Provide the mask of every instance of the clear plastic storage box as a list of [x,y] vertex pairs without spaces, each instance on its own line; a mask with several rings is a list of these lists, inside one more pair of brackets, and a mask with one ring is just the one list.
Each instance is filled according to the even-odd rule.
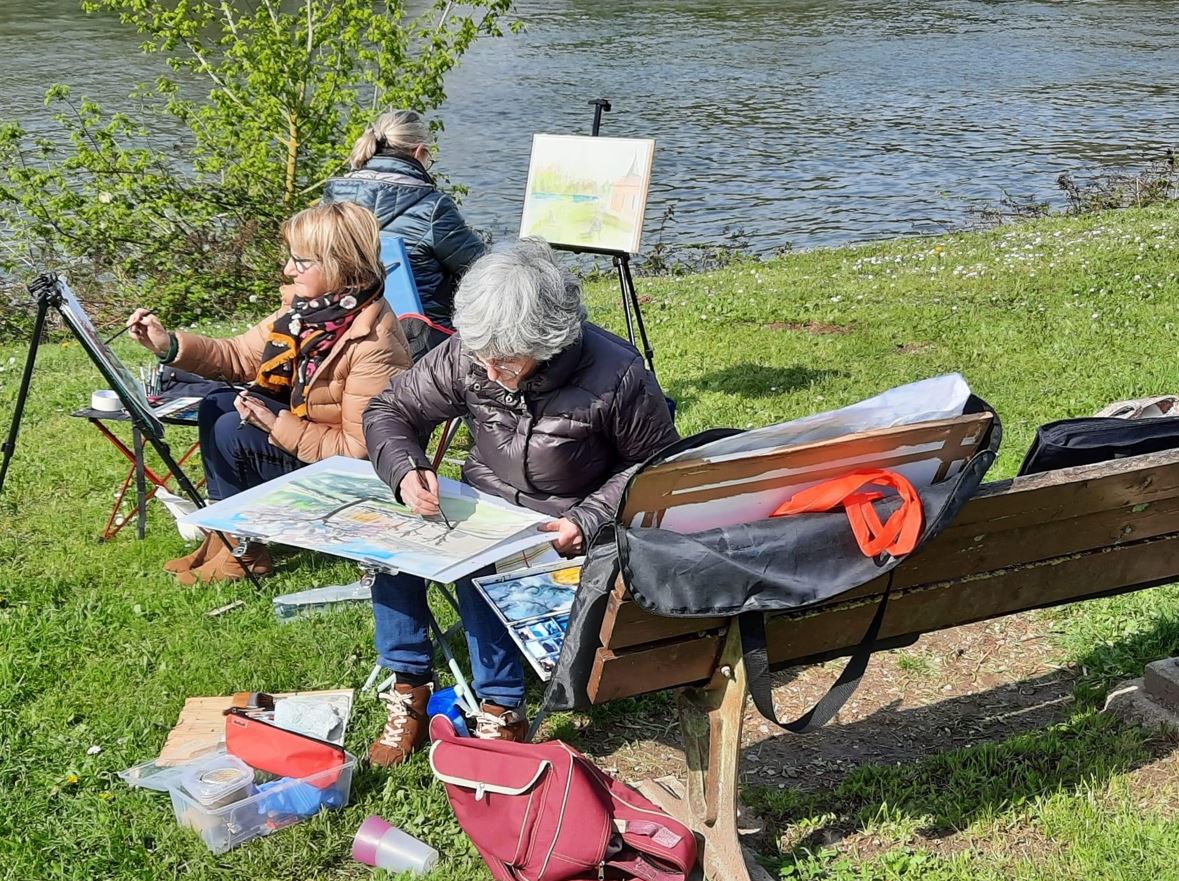
[[[242,798],[242,788],[229,789],[230,784],[219,789],[215,784],[218,779],[230,779],[225,767],[229,758],[223,748],[199,761],[208,771],[209,785],[198,786],[195,795],[177,784],[168,788],[178,824],[196,830],[212,852],[220,854],[256,837],[266,835],[309,818],[323,809],[339,809],[348,804],[355,757],[348,753],[344,764],[303,778],[275,778],[257,771]],[[191,776],[193,768],[189,766],[186,777]]]

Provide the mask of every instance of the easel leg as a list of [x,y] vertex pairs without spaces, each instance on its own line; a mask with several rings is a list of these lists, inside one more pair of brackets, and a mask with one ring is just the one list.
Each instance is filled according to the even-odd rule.
[[137,535],[140,540],[145,539],[146,523],[146,487],[144,453],[144,437],[138,427],[133,425],[133,444],[135,460],[134,465],[136,488],[137,510]]
[[704,876],[711,881],[771,881],[771,877],[755,860],[753,854],[741,845],[738,835],[737,813],[741,731],[747,695],[739,629],[734,624],[729,630],[713,681],[707,687],[683,689],[679,699],[680,722],[688,771],[687,791],[677,778],[662,778],[640,784],[639,791],[703,837],[702,857]]
[[2,491],[11,460],[14,453],[20,425],[30,386],[38,349],[42,338],[49,308],[52,304],[56,291],[52,285],[44,286],[39,278],[29,289],[38,293],[38,305],[30,344],[7,437],[1,448],[3,457],[0,467],[0,491]]
[[621,293],[621,304],[626,323],[627,337],[632,346],[636,345],[635,341],[633,321],[630,306],[631,305],[627,283],[628,273],[624,273],[623,269],[624,263],[622,258],[616,255],[613,260],[618,273]]
[[649,370],[654,374],[655,370],[653,360],[654,353],[647,334],[644,321],[629,264],[629,255],[623,254],[618,261],[618,268],[624,301],[624,311],[626,311],[629,340],[633,346],[635,343],[627,301],[634,314],[634,321],[637,326],[643,353]]

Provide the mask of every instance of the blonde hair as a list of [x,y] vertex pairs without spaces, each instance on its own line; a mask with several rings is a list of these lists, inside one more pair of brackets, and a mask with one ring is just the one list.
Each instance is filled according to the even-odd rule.
[[309,257],[319,261],[326,284],[333,290],[364,290],[384,280],[385,272],[380,253],[379,222],[370,210],[350,202],[320,203],[304,210],[285,221],[282,227],[282,234],[288,246],[301,257]]
[[412,110],[392,110],[382,114],[357,140],[350,155],[349,162],[352,169],[357,170],[363,167],[379,150],[384,149],[410,157],[419,146],[428,146],[432,137],[429,125],[420,114]]

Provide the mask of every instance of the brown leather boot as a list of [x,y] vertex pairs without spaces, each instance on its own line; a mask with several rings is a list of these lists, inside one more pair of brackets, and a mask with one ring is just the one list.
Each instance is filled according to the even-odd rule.
[[[181,585],[190,586],[198,582],[227,581],[239,580],[247,577],[247,569],[255,575],[269,575],[273,570],[273,560],[265,545],[255,542],[248,543],[246,551],[240,558],[233,556],[231,549],[225,547],[219,538],[215,536],[216,543],[220,547],[209,554],[205,561],[200,567],[177,574],[177,580]],[[227,538],[231,547],[236,547],[239,542],[237,537],[227,534]]]
[[501,740],[515,742],[526,742],[528,731],[528,720],[520,709],[506,708],[488,701],[481,701],[480,710],[476,715],[476,725],[475,736],[480,739]]
[[214,550],[215,545],[220,545],[220,540],[214,533],[206,532],[200,545],[191,553],[184,556],[167,561],[164,565],[165,571],[175,574],[192,570],[201,566],[208,559],[210,552]]
[[402,764],[426,741],[428,730],[427,706],[432,692],[432,686],[428,684],[415,687],[407,683],[395,682],[388,691],[383,692],[378,696],[388,706],[388,719],[380,737],[371,744],[368,756],[371,764],[382,767],[394,767]]

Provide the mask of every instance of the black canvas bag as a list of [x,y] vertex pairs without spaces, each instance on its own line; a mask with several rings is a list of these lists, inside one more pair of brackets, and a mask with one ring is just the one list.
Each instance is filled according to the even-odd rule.
[[1132,420],[1117,418],[1087,417],[1061,420],[1046,424],[1038,428],[1033,442],[1020,468],[1019,475],[1034,474],[1068,467],[1092,464],[1172,449],[1179,447],[1179,417],[1167,417]]
[[[855,689],[875,648],[889,597],[886,589],[873,621],[840,678],[825,699],[798,721],[784,724],[776,718],[772,707],[763,615],[767,612],[801,609],[830,599],[892,571],[902,558],[863,556],[849,527],[846,512],[836,511],[767,519],[689,534],[653,527],[632,527],[617,518],[594,538],[590,546],[558,666],[546,692],[544,710],[588,708],[590,699],[584,690],[596,651],[607,599],[619,573],[636,603],[653,614],[677,617],[738,616],[751,695],[762,714],[788,730],[799,732],[819,726],[832,717]],[[924,525],[918,547],[944,530],[975,491],[996,456],[1002,433],[998,417],[984,401],[972,395],[962,413],[991,412],[993,422],[960,472],[936,485],[918,488],[924,513]],[[628,493],[638,475],[676,454],[740,432],[715,429],[674,443],[641,466],[632,477],[618,510],[625,510]],[[887,518],[898,501],[877,503],[881,519]]]

